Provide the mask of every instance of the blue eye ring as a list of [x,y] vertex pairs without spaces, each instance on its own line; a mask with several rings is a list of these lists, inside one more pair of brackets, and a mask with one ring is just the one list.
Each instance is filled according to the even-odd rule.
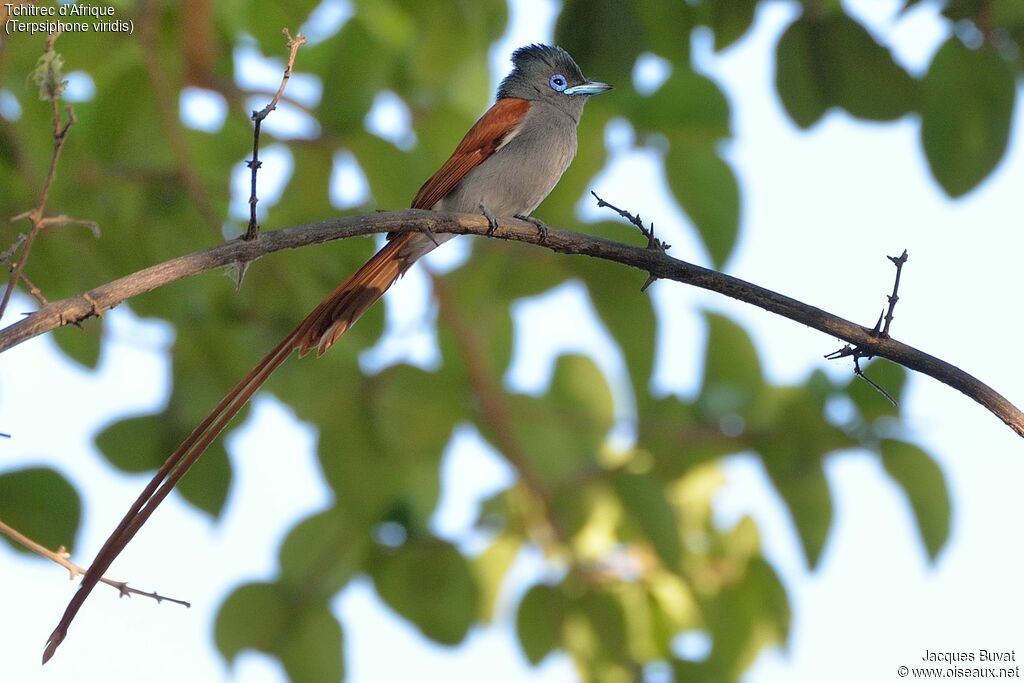
[[566,78],[561,74],[555,74],[550,77],[549,82],[550,87],[557,92],[563,92],[566,88],[568,84]]

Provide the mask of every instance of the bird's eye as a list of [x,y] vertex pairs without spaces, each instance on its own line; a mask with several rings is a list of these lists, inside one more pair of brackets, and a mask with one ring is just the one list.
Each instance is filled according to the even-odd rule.
[[549,82],[550,87],[557,92],[561,92],[565,90],[567,86],[566,78],[560,74],[556,74],[550,77]]

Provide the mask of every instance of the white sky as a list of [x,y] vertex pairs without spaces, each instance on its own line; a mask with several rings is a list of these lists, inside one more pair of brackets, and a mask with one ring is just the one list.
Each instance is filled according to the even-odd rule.
[[[995,175],[965,199],[949,203],[926,171],[915,119],[869,126],[834,112],[808,134],[796,131],[786,120],[773,89],[773,44],[794,13],[790,5],[768,3],[750,36],[721,56],[712,55],[707,38],[695,40],[698,67],[720,81],[733,105],[736,139],[725,149],[743,185],[743,237],[726,271],[861,322],[873,322],[891,285],[892,267],[884,256],[909,249],[893,335],[963,367],[1019,404],[1024,403],[1024,373],[1016,353],[1023,337],[1017,298],[1022,288],[1020,191],[1024,184],[1024,116],[1018,106],[1010,151]],[[946,386],[912,374],[904,428],[938,458],[950,484],[954,511],[951,540],[935,565],[929,565],[902,496],[873,457],[856,451],[836,455],[826,467],[837,511],[819,571],[807,571],[791,523],[755,459],[739,456],[726,465],[730,483],[719,499],[718,518],[725,525],[748,513],[758,520],[767,554],[787,586],[795,614],[789,652],[767,651],[745,679],[752,682],[897,680],[896,667],[915,664],[924,650],[1024,650],[1024,591],[1021,587],[1024,454],[1020,439],[988,413]],[[233,585],[275,577],[277,546],[295,521],[330,503],[312,453],[313,432],[266,396],[229,440],[236,476],[224,518],[212,523],[172,496],[110,573],[194,602],[191,611],[138,599],[119,601],[113,591],[98,587],[56,658],[43,669],[37,663],[44,642],[74,589],[56,566],[0,548],[0,681],[281,681],[275,660],[250,652],[228,668],[210,643],[215,609]],[[87,563],[147,478],[113,473],[90,444],[97,427],[123,414],[156,410],[166,397],[168,369],[161,352],[171,340],[169,325],[136,319],[125,306],[108,315],[105,352],[96,374],[83,373],[57,355],[50,339],[41,337],[0,356],[0,425],[16,437],[5,444],[0,471],[45,464],[64,472],[85,496],[85,518],[74,557]],[[474,632],[456,652],[428,644],[380,605],[367,581],[352,583],[333,603],[343,621],[349,680],[575,681],[568,657],[553,654],[537,669],[528,668],[508,623],[524,586],[547,570],[536,555],[524,554],[508,587],[502,625]],[[673,351],[659,360],[658,383],[688,392],[700,385],[695,366],[704,351],[698,310],[727,311],[751,332],[772,382],[800,382],[814,366],[848,377],[850,366],[820,360],[838,345],[835,340],[737,303],[669,283],[653,287]],[[621,123],[606,132],[614,161],[593,188],[655,220],[678,258],[707,262],[686,217],[669,200],[656,155],[629,150],[631,131]],[[509,472],[466,436],[445,460],[445,498],[434,522],[440,533],[459,539],[468,525],[476,495],[507,483]],[[945,35],[930,2],[894,23],[897,0],[849,2],[876,35],[896,45],[900,61],[919,73]],[[491,54],[495,79],[504,72],[513,47],[550,38],[554,6],[541,0],[523,0],[514,6],[510,31]],[[509,377],[516,387],[531,388],[542,382],[547,350],[529,335]],[[579,311],[579,300],[571,289],[519,312],[535,330]],[[396,325],[417,317],[417,277],[409,276],[394,296],[414,312],[388,311]],[[379,357],[430,356],[423,334],[411,344],[390,337]],[[598,214],[581,200],[584,221]],[[21,298],[7,322],[30,305]],[[604,354],[601,365],[614,371],[615,359]],[[283,144],[278,156],[291,163]]]

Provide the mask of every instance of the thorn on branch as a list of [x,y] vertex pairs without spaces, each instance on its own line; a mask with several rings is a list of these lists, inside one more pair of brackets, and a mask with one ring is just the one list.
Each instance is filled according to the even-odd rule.
[[80,296],[91,306],[93,315],[102,319],[104,316],[104,309],[87,291]]
[[877,383],[865,375],[859,364],[859,357],[855,356],[854,359],[854,367],[855,375],[866,381],[870,385],[891,403],[894,407],[898,408],[899,406],[897,401],[893,396]]
[[[888,338],[895,307],[899,299],[898,292],[903,265],[908,261],[908,253],[906,248],[900,256],[886,256],[896,266],[896,274],[892,294],[887,295],[888,306],[886,310],[882,311],[874,326],[870,331],[871,336],[881,339]],[[898,403],[895,398],[879,385],[864,374],[859,364],[861,358],[873,358],[874,354],[857,346],[846,344],[840,349],[824,356],[829,360],[834,360],[846,357],[853,357],[855,374],[867,382],[886,398],[889,402],[898,408]]]
[[[654,226],[653,221],[649,229],[644,226],[639,214],[634,214],[619,208],[604,200],[591,189],[591,194],[597,202],[599,208],[608,208],[627,220],[639,229],[644,236],[648,240],[647,249],[656,250],[664,253],[672,246],[655,237]],[[648,287],[658,279],[653,273],[649,273],[649,276],[641,288],[641,292],[646,291]]]
[[[282,79],[278,89],[269,103],[260,111],[253,110],[250,117],[254,123],[253,144],[253,157],[245,163],[251,171],[250,219],[243,239],[251,240],[257,237],[260,228],[256,216],[256,206],[258,202],[257,191],[257,173],[262,164],[258,157],[261,125],[263,121],[277,106],[280,101],[291,75],[298,49],[308,41],[300,32],[293,38],[288,29],[284,28],[282,32],[287,39],[289,54]],[[239,270],[244,273],[244,268]]]

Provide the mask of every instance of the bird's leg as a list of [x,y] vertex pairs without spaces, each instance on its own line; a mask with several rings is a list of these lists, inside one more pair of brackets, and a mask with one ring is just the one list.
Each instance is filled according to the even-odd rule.
[[481,202],[478,206],[484,216],[487,220],[489,226],[486,233],[488,236],[492,235],[498,226],[498,221],[484,204]]
[[548,228],[544,222],[534,217],[523,214],[515,214],[514,217],[519,220],[530,223],[536,227],[538,231],[539,239],[540,244],[545,244],[548,236]]
[[441,246],[436,237],[435,233],[431,229],[429,226],[424,226],[423,233],[427,235],[433,243],[435,247]]

